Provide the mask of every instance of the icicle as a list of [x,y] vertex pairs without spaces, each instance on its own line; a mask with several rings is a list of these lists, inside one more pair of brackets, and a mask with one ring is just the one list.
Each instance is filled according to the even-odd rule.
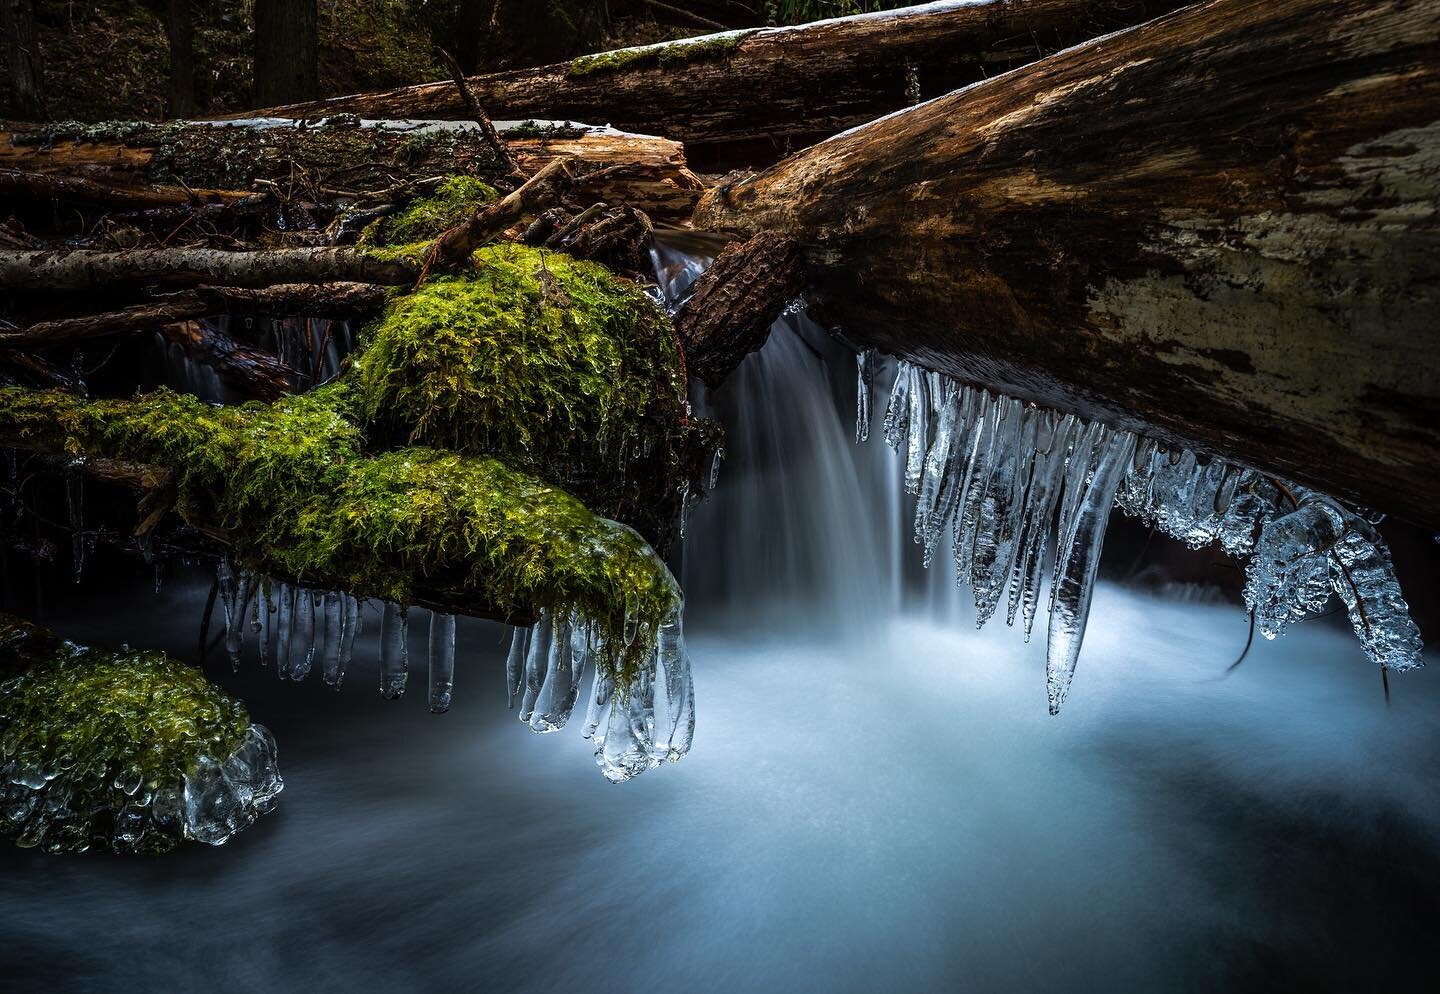
[[227,602],[225,647],[234,672],[238,672],[241,666],[245,629],[249,623],[246,613],[255,592],[255,578],[253,574],[242,570],[234,584],[233,592]]
[[656,741],[656,758],[675,762],[688,753],[693,739],[695,725],[694,694],[689,655],[685,645],[681,610],[677,609],[668,617],[659,630],[656,649],[660,671],[664,673],[667,708],[666,736],[664,745]]
[[924,545],[924,565],[929,566],[938,536],[948,523],[953,510],[954,478],[957,472],[956,466],[968,453],[959,452],[966,440],[965,429],[971,406],[970,392],[962,391],[953,394],[946,400],[937,417],[935,431],[925,458],[916,505],[914,526],[916,542]]
[[278,675],[283,679],[290,673],[290,655],[291,651],[294,599],[295,591],[287,584],[281,582],[278,586],[278,610],[276,620],[277,639],[275,649],[275,656]]
[[525,660],[523,683],[523,694],[519,717],[522,722],[529,723],[534,713],[535,705],[547,671],[553,631],[553,623],[549,612],[542,609],[538,614],[538,619],[531,633]]
[[1057,714],[1068,693],[1082,644],[1108,518],[1121,478],[1134,453],[1135,436],[1128,432],[1112,432],[1107,428],[1098,439],[1099,455],[1093,477],[1075,503],[1072,521],[1067,523],[1054,592],[1047,646],[1047,690],[1050,714]]
[[454,676],[456,620],[454,615],[431,612],[428,661],[429,667],[429,707],[431,712],[438,714],[448,711],[451,703]]
[[[606,719],[611,701],[615,693],[615,680],[607,667],[597,663],[594,669],[591,697],[588,706],[582,737],[590,740],[599,734],[600,725]],[[602,658],[597,653],[597,659]]]
[[1346,534],[1331,551],[1333,587],[1347,607],[1349,619],[1367,655],[1376,663],[1389,670],[1405,671],[1422,665],[1423,642],[1402,595],[1386,544],[1369,522],[1357,515],[1348,518]]
[[315,649],[316,608],[313,591],[297,587],[294,592],[295,599],[293,633],[293,644],[291,650],[289,673],[291,679],[295,681],[303,681],[312,668]]
[[554,617],[542,685],[536,696],[535,706],[529,724],[533,731],[544,733],[556,731],[565,725],[574,706],[579,687],[573,656],[573,616]]
[[917,494],[928,447],[929,425],[931,412],[928,379],[925,371],[913,366],[908,369],[910,376],[908,391],[909,405],[907,438],[908,444],[905,468],[905,489],[912,494]]
[[[272,592],[272,581],[268,578],[261,578],[258,582],[256,624],[264,628],[258,640],[259,659],[262,669],[268,666],[273,653],[276,633],[275,608],[271,602]],[[261,628],[257,627],[257,633]]]
[[981,503],[971,570],[971,583],[976,609],[976,628],[983,627],[993,615],[1010,579],[1015,546],[1022,519],[1024,490],[1028,484],[1028,472],[1032,462],[1035,428],[1030,408],[1018,401],[1010,400],[1003,407],[997,427],[993,470]]
[[871,412],[873,401],[873,373],[875,354],[873,349],[866,349],[857,353],[857,399],[856,442],[860,443],[868,440],[870,430]]
[[82,578],[85,564],[86,546],[84,532],[84,495],[85,483],[83,459],[74,459],[68,464],[65,474],[65,489],[72,544],[72,562],[74,582],[78,584]]
[[911,381],[911,365],[901,361],[898,365],[897,374],[888,403],[884,421],[884,433],[886,442],[898,452],[902,442],[906,441],[909,419],[909,389]]
[[522,627],[515,627],[512,632],[512,636],[506,663],[507,708],[513,709],[523,681],[524,666],[530,635],[530,629]]
[[654,660],[648,668],[642,669],[628,687],[625,695],[613,694],[610,699],[610,709],[603,736],[597,733],[594,737],[596,744],[595,759],[605,778],[613,783],[624,782],[645,771],[656,761],[652,755],[654,748]]
[[725,454],[724,446],[717,446],[713,452],[706,487],[707,492],[713,492],[718,485],[722,464]]
[[1062,488],[1068,453],[1082,430],[1076,416],[1067,414],[1061,418],[1045,451],[1037,454],[1028,503],[1027,533],[1024,543],[1022,583],[1019,597],[1024,641],[1029,643],[1038,606],[1041,582],[1051,535],[1056,529],[1057,502]]
[[384,605],[382,618],[380,664],[380,695],[389,700],[399,699],[404,694],[408,672],[408,617],[406,608],[388,600]]
[[342,617],[338,664],[333,684],[338,690],[343,682],[344,676],[353,657],[354,645],[363,628],[363,618],[360,601],[350,593],[342,593]]
[[1277,637],[1287,626],[1323,609],[1332,591],[1329,552],[1340,540],[1346,529],[1342,512],[1330,503],[1317,501],[1302,505],[1290,513],[1270,520],[1264,526],[1246,571],[1245,601],[1255,614],[1257,628],[1268,640]]
[[997,436],[1000,430],[1000,418],[1010,402],[1007,398],[991,396],[982,392],[980,403],[983,409],[983,418],[975,434],[975,444],[961,490],[960,502],[954,519],[953,540],[957,585],[967,582],[971,576],[977,523],[980,517],[981,507],[993,470]]
[[321,656],[321,673],[324,683],[334,687],[339,683],[341,671],[340,661],[342,640],[344,633],[344,595],[336,591],[324,592],[322,610],[324,629]]

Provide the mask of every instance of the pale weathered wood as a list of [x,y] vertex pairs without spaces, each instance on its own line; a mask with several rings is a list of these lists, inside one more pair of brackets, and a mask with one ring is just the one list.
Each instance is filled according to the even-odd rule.
[[1426,0],[1213,0],[837,136],[757,176],[724,184],[701,202],[695,226],[745,232],[767,229],[795,238],[806,248],[811,304],[850,338],[1034,401],[1099,417],[1280,474],[1435,527],[1440,521],[1440,349],[1440,5]]

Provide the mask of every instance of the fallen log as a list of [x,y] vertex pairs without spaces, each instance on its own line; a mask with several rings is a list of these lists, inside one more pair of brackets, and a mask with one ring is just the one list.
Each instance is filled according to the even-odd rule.
[[[321,125],[271,119],[223,124],[208,123],[55,125],[29,132],[0,132],[0,175],[0,190],[39,200],[59,199],[136,208],[157,208],[242,199],[256,186],[319,200],[347,199],[360,202],[394,198],[417,180],[460,172],[502,179],[509,174],[474,122],[361,122],[352,118],[339,118]],[[579,192],[591,199],[631,205],[655,217],[687,219],[704,186],[687,165],[683,147],[674,141],[584,125],[501,124],[501,132],[524,173],[532,175],[557,158],[574,160]]]
[[413,283],[421,271],[416,263],[404,258],[388,258],[368,250],[345,247],[326,247],[241,251],[225,251],[210,249],[136,249],[120,251],[56,250],[0,252],[0,284],[8,290],[69,291],[144,284],[175,287],[208,284],[256,288],[303,282],[356,282],[391,286]]
[[1440,521],[1440,373],[1434,326],[1440,290],[1440,5],[1414,0],[1215,0],[1066,52],[831,139],[759,175],[722,184],[702,200],[694,224],[712,230],[775,231],[804,245],[812,308],[848,337],[1019,397],[1096,417],[1304,482],[1431,527]]
[[714,389],[749,355],[764,345],[773,324],[787,305],[801,293],[804,283],[804,269],[799,245],[789,239],[770,232],[760,232],[744,243],[730,243],[696,281],[689,297],[675,316],[675,326],[687,358],[688,371]]
[[350,319],[376,314],[385,303],[385,287],[377,284],[336,282],[283,284],[254,289],[235,287],[203,286],[148,302],[103,313],[36,322],[12,331],[0,331],[0,348],[47,348],[110,335],[218,315],[299,316]]
[[[834,19],[796,27],[740,30],[578,58],[568,63],[474,77],[467,80],[479,100],[495,117],[538,117],[609,121],[621,128],[662,135],[685,142],[693,158],[701,144],[758,140],[774,151],[770,142],[804,144],[909,104],[912,71],[925,95],[939,94],[1029,62],[1070,45],[1183,6],[1174,0],[949,0],[893,11]],[[452,81],[445,81],[375,93],[365,93],[235,115],[310,118],[346,113],[368,118],[464,119],[469,114]]]
[[159,326],[161,334],[167,342],[179,347],[189,359],[212,369],[227,387],[246,398],[271,402],[293,391],[302,374],[273,353],[235,340],[202,321],[188,320]]

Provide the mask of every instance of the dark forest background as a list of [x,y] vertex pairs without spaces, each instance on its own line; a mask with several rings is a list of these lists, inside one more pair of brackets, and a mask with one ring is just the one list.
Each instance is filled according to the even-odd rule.
[[0,97],[0,116],[12,119],[153,119],[212,114],[446,78],[435,48],[442,44],[469,73],[550,63],[601,50],[696,35],[722,29],[794,23],[876,9],[906,6],[901,0],[469,0],[0,0],[5,42],[0,58],[6,85]]

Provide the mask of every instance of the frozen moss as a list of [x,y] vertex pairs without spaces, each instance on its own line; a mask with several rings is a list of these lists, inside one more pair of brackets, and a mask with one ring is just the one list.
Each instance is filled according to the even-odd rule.
[[390,217],[380,219],[366,234],[362,241],[379,245],[402,245],[430,240],[469,217],[479,208],[493,201],[497,196],[496,189],[475,176],[453,175],[441,182],[431,195],[415,198],[401,211]]
[[657,67],[671,69],[698,62],[723,60],[729,58],[745,38],[754,33],[756,29],[741,29],[651,45],[609,51],[575,58],[567,68],[567,77],[576,78],[628,68]]
[[50,851],[79,851],[96,843],[122,851],[161,853],[206,824],[207,810],[188,803],[207,766],[224,766],[242,779],[249,794],[228,811],[227,835],[272,803],[280,781],[273,774],[273,742],[264,758],[263,784],[250,777],[248,742],[251,737],[268,742],[268,733],[254,732],[244,705],[225,694],[198,671],[158,652],[108,651],[75,645],[20,620],[0,614],[0,667],[12,675],[0,685],[0,757],[4,771],[0,825],[23,847],[42,845]]
[[[457,598],[508,612],[534,608],[583,612],[609,635],[620,635],[628,619],[654,629],[678,603],[679,593],[664,565],[636,532],[594,514],[568,493],[493,460],[416,448],[365,456],[352,387],[345,380],[271,405],[216,407],[166,389],[131,400],[83,400],[62,392],[0,388],[0,417],[14,438],[79,457],[105,456],[167,467],[175,473],[181,514],[195,525],[227,530],[237,559],[258,571],[278,573],[302,584],[409,602],[417,589],[456,591]],[[636,644],[634,658],[612,660],[617,669],[629,668],[648,647]]]

